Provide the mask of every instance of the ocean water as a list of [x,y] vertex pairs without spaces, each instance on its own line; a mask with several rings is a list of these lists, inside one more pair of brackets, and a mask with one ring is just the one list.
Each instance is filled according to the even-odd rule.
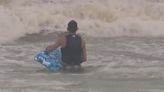
[[[162,0],[0,0],[0,77],[0,92],[164,92],[164,52],[164,1]],[[86,41],[88,60],[82,64],[84,71],[79,73],[54,73],[50,72],[41,65],[34,61],[33,59],[35,55],[49,45],[55,42],[57,37],[66,31],[67,23],[73,19],[79,23],[79,33],[83,36]]]

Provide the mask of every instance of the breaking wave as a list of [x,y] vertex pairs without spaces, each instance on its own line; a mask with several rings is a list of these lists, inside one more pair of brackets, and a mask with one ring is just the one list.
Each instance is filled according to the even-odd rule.
[[19,38],[28,34],[38,33],[42,30],[48,30],[48,32],[59,31],[65,31],[67,24],[70,20],[75,19],[79,24],[79,32],[86,34],[88,36],[100,37],[131,36],[164,36],[164,2],[161,0],[104,0],[49,0],[2,0],[0,3],[0,34],[0,43],[13,40]]

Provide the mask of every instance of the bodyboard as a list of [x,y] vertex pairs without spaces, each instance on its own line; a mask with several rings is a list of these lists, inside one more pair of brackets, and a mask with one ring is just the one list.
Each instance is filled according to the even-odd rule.
[[54,50],[50,53],[48,54],[45,49],[45,51],[42,51],[34,57],[34,59],[37,63],[38,62],[44,66],[49,70],[53,72],[57,72],[61,70],[63,66],[62,65],[61,55],[62,57],[61,52],[61,50],[59,49],[55,49],[57,50]]

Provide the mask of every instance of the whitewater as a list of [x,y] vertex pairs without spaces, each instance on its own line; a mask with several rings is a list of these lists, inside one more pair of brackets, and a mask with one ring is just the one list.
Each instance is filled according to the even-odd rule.
[[[164,52],[164,0],[0,0],[0,77],[0,92],[164,92]],[[55,42],[56,38],[65,32],[67,27],[67,23],[72,19],[77,21],[79,28],[78,33],[80,33],[86,41],[88,60],[82,64],[84,71],[79,73],[52,73],[36,62],[33,59],[35,55],[49,45]]]

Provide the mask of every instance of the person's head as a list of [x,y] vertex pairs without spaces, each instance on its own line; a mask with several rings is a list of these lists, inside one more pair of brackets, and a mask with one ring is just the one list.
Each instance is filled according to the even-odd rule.
[[68,25],[67,30],[72,33],[75,33],[78,29],[78,25],[76,21],[72,20],[68,23]]

